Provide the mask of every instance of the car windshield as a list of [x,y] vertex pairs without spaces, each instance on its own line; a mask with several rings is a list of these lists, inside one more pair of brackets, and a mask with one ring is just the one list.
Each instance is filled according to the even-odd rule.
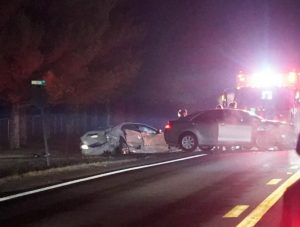
[[263,117],[256,114],[252,112],[248,112],[249,114],[250,115],[255,118],[260,120],[264,120],[264,118]]

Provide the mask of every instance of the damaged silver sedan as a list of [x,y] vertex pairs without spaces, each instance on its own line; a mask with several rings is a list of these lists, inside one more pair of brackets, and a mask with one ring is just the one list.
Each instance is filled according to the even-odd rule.
[[114,127],[102,130],[90,131],[84,134],[81,138],[81,151],[83,155],[99,155],[107,153],[114,154],[121,154],[123,155],[131,153],[147,153],[164,152],[168,152],[168,147],[164,139],[163,133],[159,130],[155,128],[145,124],[137,123],[132,123],[128,122],[126,123],[122,123]]

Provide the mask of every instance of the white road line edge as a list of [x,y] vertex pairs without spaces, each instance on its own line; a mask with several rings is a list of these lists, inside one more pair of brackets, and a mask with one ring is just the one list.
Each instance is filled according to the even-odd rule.
[[11,195],[3,197],[0,197],[0,202],[2,202],[34,194],[59,188],[75,184],[100,178],[104,177],[118,174],[132,171],[142,169],[173,163],[182,161],[196,158],[207,155],[208,154],[199,154],[201,155],[196,155],[183,158],[166,161],[158,163],[144,165],[142,166],[133,167],[105,173],[92,176],[66,182],[53,185],[46,187],[41,188]]

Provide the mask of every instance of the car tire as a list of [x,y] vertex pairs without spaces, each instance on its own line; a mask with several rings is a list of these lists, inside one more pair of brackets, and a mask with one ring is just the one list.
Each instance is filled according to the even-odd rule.
[[207,152],[212,150],[214,147],[215,146],[207,145],[202,145],[198,147],[203,151]]
[[184,151],[190,152],[195,151],[198,146],[198,141],[196,137],[193,133],[188,132],[186,133],[185,133],[180,136],[179,143],[180,148]]
[[296,146],[296,141],[292,141],[294,140],[292,138],[294,137],[289,137],[290,139],[283,141],[277,144],[278,149],[281,150],[287,150],[294,149]]
[[126,155],[130,154],[130,150],[129,147],[124,139],[121,139],[120,142],[118,149],[118,154],[122,155]]
[[256,147],[260,150],[268,150],[271,146],[270,147],[270,142],[267,135],[265,134],[267,133],[259,133],[256,137],[255,139],[255,143]]

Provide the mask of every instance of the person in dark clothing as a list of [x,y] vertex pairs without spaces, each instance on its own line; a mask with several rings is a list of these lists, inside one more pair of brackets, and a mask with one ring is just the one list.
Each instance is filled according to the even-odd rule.
[[236,109],[237,108],[237,104],[234,100],[234,102],[231,102],[228,107],[232,109]]
[[188,112],[187,113],[187,109],[179,109],[177,114],[178,116],[178,118],[182,118],[187,116]]

